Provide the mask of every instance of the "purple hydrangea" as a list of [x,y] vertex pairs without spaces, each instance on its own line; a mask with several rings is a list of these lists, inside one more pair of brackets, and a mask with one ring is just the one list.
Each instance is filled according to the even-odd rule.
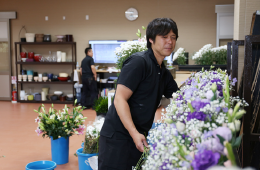
[[220,154],[216,152],[217,153],[215,153],[210,150],[205,150],[201,152],[199,152],[195,155],[195,159],[193,160],[191,164],[194,170],[206,170],[208,168],[217,164],[220,157]]
[[192,101],[191,104],[193,108],[195,108],[196,111],[200,111],[201,108],[203,108],[208,104],[210,103],[206,102],[202,102],[202,101],[197,99],[197,100]]
[[187,117],[187,121],[190,121],[191,119],[195,119],[203,121],[207,120],[206,119],[206,114],[203,114],[205,113],[198,111],[196,111],[192,113],[189,113]]

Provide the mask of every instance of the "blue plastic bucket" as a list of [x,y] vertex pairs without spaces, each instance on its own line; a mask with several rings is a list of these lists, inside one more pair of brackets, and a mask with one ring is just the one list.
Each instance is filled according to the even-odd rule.
[[81,148],[76,151],[78,158],[78,160],[79,170],[92,170],[92,168],[90,166],[88,159],[89,158],[93,156],[99,155],[97,153],[91,154],[84,154],[82,153],[83,149],[84,148]]
[[69,137],[66,138],[62,137],[55,140],[54,141],[52,137],[51,138],[51,149],[52,161],[56,162],[57,165],[65,164],[68,163],[69,159]]
[[38,161],[32,162],[27,164],[25,169],[28,170],[54,170],[56,167],[56,163],[52,161],[44,160],[40,161]]

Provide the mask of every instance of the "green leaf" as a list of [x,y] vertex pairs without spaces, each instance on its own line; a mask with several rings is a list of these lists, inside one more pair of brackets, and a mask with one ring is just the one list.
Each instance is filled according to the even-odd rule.
[[140,29],[138,29],[138,33],[140,34]]
[[234,148],[238,148],[240,146],[242,138],[243,135],[239,135],[241,136],[237,137],[233,146]]
[[39,106],[38,111],[39,113],[41,109],[41,106]]
[[221,144],[224,146],[224,143],[225,139],[221,136],[217,134],[217,136],[219,139]]
[[142,29],[145,30],[146,30],[146,27],[142,26]]
[[191,103],[188,103],[188,107],[190,108],[191,113],[193,113],[194,112],[194,108],[192,107]]

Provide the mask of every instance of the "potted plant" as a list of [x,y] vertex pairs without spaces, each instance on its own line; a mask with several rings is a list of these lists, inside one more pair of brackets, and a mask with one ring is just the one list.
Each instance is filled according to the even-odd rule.
[[93,107],[97,114],[97,116],[101,116],[99,115],[105,116],[108,111],[108,98],[106,97],[99,97],[99,98],[95,100],[94,105]]
[[43,104],[37,109],[39,110],[34,110],[35,112],[39,114],[39,115],[35,120],[38,124],[38,126],[36,130],[35,130],[38,135],[42,135],[42,137],[48,136],[47,137],[51,138],[51,145],[52,161],[56,162],[58,165],[67,163],[69,159],[69,137],[75,134],[80,135],[81,133],[82,135],[85,128],[84,122],[86,118],[81,114],[82,110],[81,106],[80,106],[73,108],[73,109],[72,113],[69,113],[69,109],[66,104],[64,108],[62,111],[54,109],[54,105],[52,103],[52,107],[48,110],[50,111],[46,111]]
[[84,141],[83,148],[78,149],[76,153],[77,153],[79,165],[79,170],[90,170],[99,168],[98,167],[97,161],[98,163],[98,145],[100,134],[101,129],[103,125],[105,118],[101,117],[95,121],[92,125],[88,125],[86,129],[85,139]]

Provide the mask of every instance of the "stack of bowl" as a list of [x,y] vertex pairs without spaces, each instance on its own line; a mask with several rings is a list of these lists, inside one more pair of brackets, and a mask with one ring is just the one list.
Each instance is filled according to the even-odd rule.
[[68,74],[66,73],[59,73],[59,75],[58,79],[61,81],[67,81],[68,79]]

